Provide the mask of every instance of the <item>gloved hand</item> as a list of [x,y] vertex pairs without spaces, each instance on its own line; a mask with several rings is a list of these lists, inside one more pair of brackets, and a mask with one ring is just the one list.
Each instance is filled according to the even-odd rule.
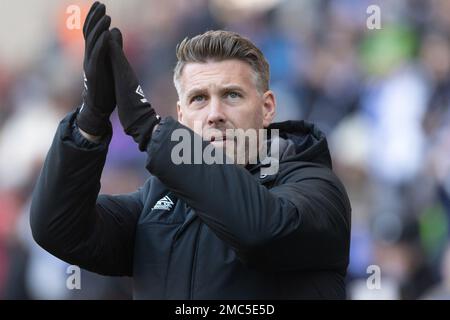
[[139,146],[139,150],[145,151],[150,140],[154,127],[159,123],[160,118],[147,100],[138,81],[136,76],[125,55],[122,48],[122,35],[119,29],[115,28],[111,30],[111,37],[109,41],[109,51],[114,78],[114,83],[119,119],[127,135],[130,135]]
[[111,65],[108,56],[108,43],[110,36],[109,28],[111,21],[110,17],[105,14],[106,9],[104,4],[95,2],[92,6],[86,18],[83,28],[83,33],[85,41],[84,70],[84,80],[83,103],[76,120],[78,127],[89,134],[96,136],[101,136],[107,132],[109,124],[109,118],[114,109],[116,104],[114,90],[114,83]]

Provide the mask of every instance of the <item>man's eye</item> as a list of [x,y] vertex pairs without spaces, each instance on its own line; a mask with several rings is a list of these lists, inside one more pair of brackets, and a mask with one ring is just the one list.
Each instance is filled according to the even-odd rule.
[[201,95],[196,95],[198,96],[194,96],[191,100],[191,102],[202,102],[205,98],[205,97]]
[[228,92],[227,95],[229,98],[234,99],[241,97],[241,94],[240,94],[236,92]]

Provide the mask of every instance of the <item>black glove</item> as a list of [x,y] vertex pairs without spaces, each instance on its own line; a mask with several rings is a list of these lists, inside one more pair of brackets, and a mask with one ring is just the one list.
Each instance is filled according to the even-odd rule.
[[100,136],[106,133],[110,125],[109,118],[114,109],[116,104],[114,90],[114,83],[111,65],[108,56],[108,43],[110,36],[109,28],[111,21],[110,17],[105,14],[105,5],[96,1],[92,6],[86,18],[83,28],[83,33],[85,41],[84,70],[84,80],[83,103],[76,120],[78,127],[91,135]]
[[119,29],[115,28],[111,30],[111,37],[109,43],[109,51],[114,78],[115,91],[118,109],[119,119],[127,135],[130,135],[139,146],[139,150],[145,151],[150,140],[154,127],[159,123],[160,118],[147,100],[138,81],[136,76],[125,55],[122,48],[122,35]]

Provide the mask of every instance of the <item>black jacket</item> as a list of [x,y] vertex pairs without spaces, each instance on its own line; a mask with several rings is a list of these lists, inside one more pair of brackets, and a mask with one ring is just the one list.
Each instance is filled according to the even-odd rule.
[[184,126],[171,118],[164,119],[154,133],[148,148],[147,168],[152,175],[137,192],[121,195],[99,195],[101,175],[111,135],[102,144],[94,145],[85,140],[82,144],[74,139],[74,112],[68,115],[60,124],[33,193],[31,212],[31,226],[35,240],[46,250],[65,261],[104,275],[132,276],[134,281],[134,297],[138,299],[286,299],[309,298],[346,298],[344,281],[349,260],[350,224],[350,204],[344,188],[331,169],[331,161],[326,140],[323,134],[312,125],[303,121],[290,121],[274,124],[270,128],[280,129],[280,166],[277,175],[260,176],[261,165],[242,167],[234,165],[181,164],[176,166],[171,160],[171,149],[180,142],[170,140],[173,130]]

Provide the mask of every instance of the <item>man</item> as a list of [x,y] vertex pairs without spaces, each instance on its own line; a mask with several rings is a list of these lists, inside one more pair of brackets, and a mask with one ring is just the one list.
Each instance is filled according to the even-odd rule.
[[[34,191],[31,212],[31,224],[35,240],[45,249],[65,261],[104,275],[131,276],[134,281],[134,297],[138,299],[258,299],[345,298],[344,281],[349,258],[350,206],[345,190],[331,169],[331,161],[325,137],[316,127],[303,121],[291,121],[271,124],[275,111],[275,98],[269,87],[269,67],[261,52],[248,40],[234,33],[223,31],[212,31],[184,41],[177,47],[178,62],[173,76],[179,97],[177,105],[178,122],[171,118],[160,119],[146,99],[122,50],[122,39],[119,29],[109,31],[110,21],[103,4],[95,3],[88,14],[83,30],[86,41],[85,69],[85,88],[82,107],[67,116],[60,124]],[[227,134],[232,129],[259,129],[280,130],[278,139],[269,136],[266,141],[258,140],[259,146],[277,141],[279,152],[278,170],[270,174],[261,174],[268,164],[259,155],[255,164],[246,155],[244,163],[174,163],[173,152],[178,143],[171,135],[178,130],[185,130],[194,141],[202,134],[201,151],[212,146],[232,158],[241,150]],[[125,130],[148,155],[146,167],[152,175],[137,192],[121,195],[99,195],[100,179],[112,133],[109,117],[117,103],[120,122]]]

